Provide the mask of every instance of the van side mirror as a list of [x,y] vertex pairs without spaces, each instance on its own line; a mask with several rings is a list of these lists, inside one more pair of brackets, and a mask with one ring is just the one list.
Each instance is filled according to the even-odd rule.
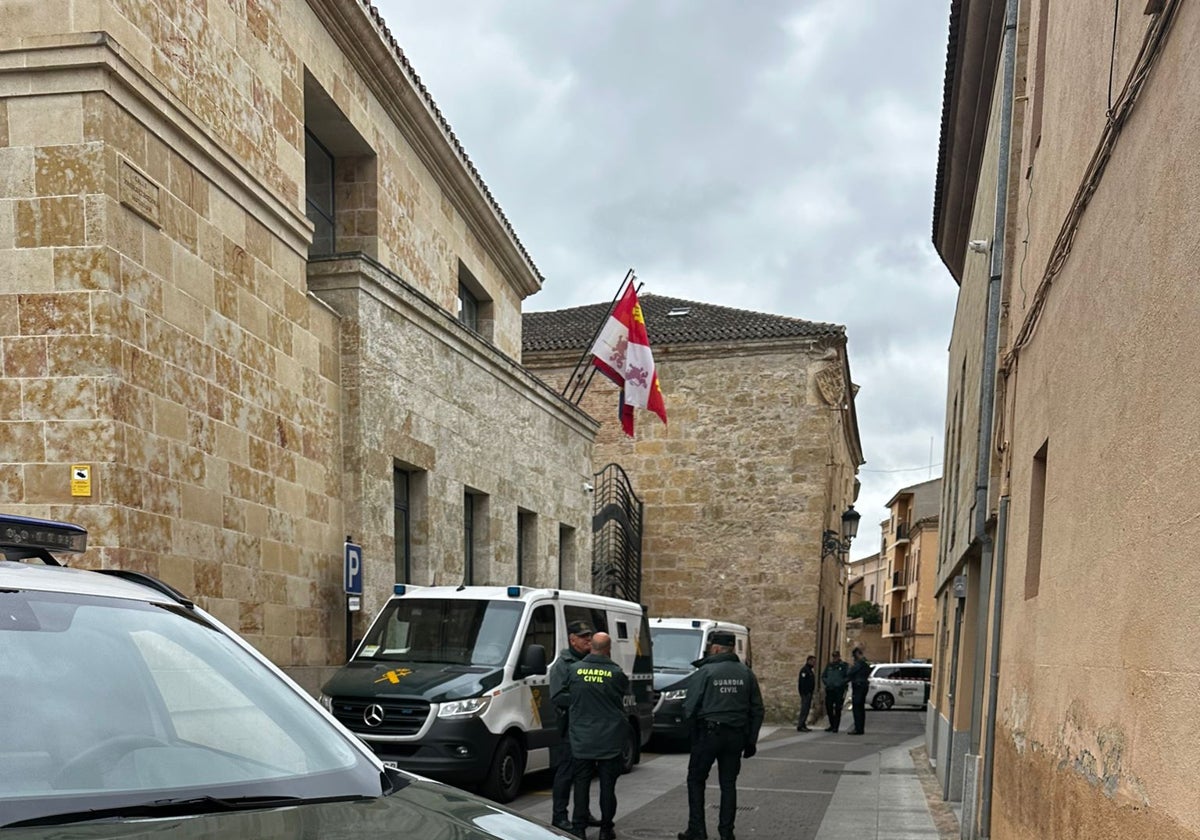
[[539,644],[529,644],[522,653],[521,658],[516,669],[515,678],[521,678],[536,675],[543,675],[547,673],[547,664],[545,647]]

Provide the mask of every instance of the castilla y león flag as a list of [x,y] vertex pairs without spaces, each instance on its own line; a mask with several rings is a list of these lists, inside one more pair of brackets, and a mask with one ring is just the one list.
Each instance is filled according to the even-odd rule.
[[638,407],[654,412],[666,423],[666,411],[655,368],[643,315],[634,286],[629,284],[603,327],[592,348],[593,362],[595,366],[621,388],[620,415],[623,431],[633,437],[634,422],[633,408]]

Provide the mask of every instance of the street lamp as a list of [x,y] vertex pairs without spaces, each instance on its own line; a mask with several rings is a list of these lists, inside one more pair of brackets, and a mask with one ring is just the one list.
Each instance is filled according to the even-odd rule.
[[824,530],[822,537],[822,558],[829,556],[841,558],[849,552],[851,542],[857,534],[858,526],[861,516],[851,504],[841,516],[841,534],[831,530]]

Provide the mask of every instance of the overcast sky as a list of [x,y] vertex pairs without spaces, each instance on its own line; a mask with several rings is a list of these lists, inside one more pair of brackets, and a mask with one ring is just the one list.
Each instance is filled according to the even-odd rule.
[[526,301],[526,312],[608,301],[631,266],[649,293],[845,325],[865,459],[857,508],[864,515],[854,559],[877,552],[884,505],[898,489],[941,475],[947,352],[957,287],[931,247],[930,232],[950,0],[746,0],[437,0],[373,0],[545,277],[544,290]]

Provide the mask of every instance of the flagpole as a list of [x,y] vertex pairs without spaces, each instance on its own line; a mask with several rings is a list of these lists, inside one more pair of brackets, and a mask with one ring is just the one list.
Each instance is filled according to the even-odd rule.
[[[636,278],[633,268],[629,268],[617,291],[598,324],[591,339],[586,346],[581,356],[564,387],[562,394],[566,399],[576,405],[581,401],[591,381],[590,374],[584,382],[582,371],[585,365],[588,365],[592,350],[599,335],[626,287],[630,283]],[[591,373],[594,375],[594,366]]]
[[[597,371],[596,365],[590,365],[586,380],[583,381],[578,393],[574,398],[574,404],[579,405]],[[587,351],[587,356],[591,356],[591,349],[595,343],[596,337],[594,337]],[[639,283],[635,289],[635,293],[639,293],[643,284]],[[613,307],[610,303],[609,312],[610,314]],[[578,378],[583,379],[582,373],[580,373]],[[609,314],[606,314],[605,321],[607,321]],[[599,329],[595,335],[599,336]],[[603,329],[603,321],[600,329]]]

